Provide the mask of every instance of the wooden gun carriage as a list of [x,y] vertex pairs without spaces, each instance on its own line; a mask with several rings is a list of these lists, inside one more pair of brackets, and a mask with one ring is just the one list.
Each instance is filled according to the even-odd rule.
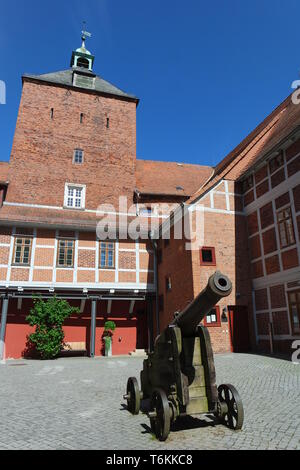
[[208,329],[200,323],[204,318],[222,298],[227,297],[232,291],[232,285],[228,277],[217,271],[209,280],[207,286],[191,304],[176,316],[174,320],[155,341],[154,351],[149,353],[144,363],[141,375],[141,391],[136,378],[132,377],[128,379],[127,392],[124,397],[127,401],[128,410],[135,415],[139,413],[142,400],[150,399],[150,409],[147,414],[150,420],[151,429],[158,439],[162,441],[166,440],[170,432],[171,425],[180,417],[188,415],[214,414],[220,422],[237,431],[242,428],[244,418],[243,405],[238,393],[232,385],[226,384],[217,387],[214,360],[210,337]]

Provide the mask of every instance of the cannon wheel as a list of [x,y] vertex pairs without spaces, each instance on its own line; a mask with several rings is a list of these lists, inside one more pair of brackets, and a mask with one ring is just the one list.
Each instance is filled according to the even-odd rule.
[[171,418],[171,411],[169,402],[165,392],[160,389],[153,392],[151,403],[151,409],[155,414],[155,418],[150,418],[151,429],[160,441],[164,441],[167,439],[170,432]]
[[138,415],[140,410],[141,396],[137,379],[134,377],[132,377],[128,379],[127,386],[127,393],[126,397],[128,410],[131,414],[136,415]]
[[240,397],[235,387],[229,384],[222,384],[218,389],[219,400],[218,407],[218,417],[222,420],[225,425],[231,429],[235,430],[239,430],[242,428],[244,420],[244,411],[242,402]]

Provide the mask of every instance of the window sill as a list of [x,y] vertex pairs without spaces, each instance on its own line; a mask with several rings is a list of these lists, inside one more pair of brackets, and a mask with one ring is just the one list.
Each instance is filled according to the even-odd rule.
[[19,267],[30,268],[31,266],[30,262],[29,264],[23,264],[13,263],[12,262],[11,267]]
[[74,269],[74,266],[56,266],[56,269]]
[[77,211],[75,212],[80,211],[82,212],[85,211],[85,207],[83,208],[79,208],[69,207],[64,205],[63,208],[64,210]]

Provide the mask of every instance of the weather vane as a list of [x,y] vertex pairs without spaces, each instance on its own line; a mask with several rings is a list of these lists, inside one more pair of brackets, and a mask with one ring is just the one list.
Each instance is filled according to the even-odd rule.
[[84,41],[88,38],[91,38],[92,36],[92,34],[90,32],[86,31],[86,21],[84,21],[83,24],[82,36],[82,40]]

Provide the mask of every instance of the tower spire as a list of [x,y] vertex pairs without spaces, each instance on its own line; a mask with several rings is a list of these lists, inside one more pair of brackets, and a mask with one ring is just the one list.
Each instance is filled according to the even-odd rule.
[[81,39],[82,39],[82,49],[86,49],[85,44],[85,42],[87,38],[91,38],[92,36],[92,34],[86,30],[86,21],[83,21],[83,27]]
[[91,53],[91,52],[86,49],[86,39],[92,37],[92,34],[86,30],[86,23],[84,20],[83,25],[83,29],[81,33],[82,44],[81,47],[73,51],[71,61],[71,67],[74,67],[83,69],[87,69],[92,72],[93,63],[94,61],[94,57]]

